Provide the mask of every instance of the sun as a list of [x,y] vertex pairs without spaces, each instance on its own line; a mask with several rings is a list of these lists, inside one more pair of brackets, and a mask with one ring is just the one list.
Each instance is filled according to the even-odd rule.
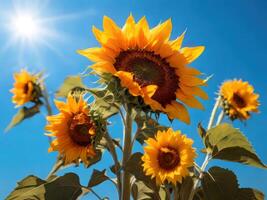
[[37,20],[33,19],[35,18],[29,14],[23,14],[18,16],[17,16],[13,19],[12,24],[13,28],[15,29],[16,33],[19,37],[30,39],[33,39],[38,33],[40,28],[38,25]]
[[22,39],[33,40],[37,37],[39,32],[40,32],[41,27],[39,23],[38,24],[38,19],[37,19],[32,15],[29,13],[22,13],[24,14],[19,14],[12,19],[11,24],[11,28],[13,29],[15,36]]

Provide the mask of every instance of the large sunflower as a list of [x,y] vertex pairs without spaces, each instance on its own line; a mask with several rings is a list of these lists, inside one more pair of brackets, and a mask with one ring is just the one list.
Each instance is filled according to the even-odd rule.
[[144,149],[144,154],[142,158],[143,162],[143,168],[146,174],[152,178],[156,178],[157,184],[162,184],[166,181],[170,183],[176,184],[177,182],[181,182],[183,177],[188,176],[189,172],[188,168],[193,166],[194,159],[196,156],[195,149],[191,147],[194,141],[188,138],[179,131],[173,131],[171,128],[166,131],[158,131],[155,139],[150,138],[146,141],[147,145]]
[[17,105],[18,106],[20,106],[28,102],[33,100],[35,97],[34,92],[36,85],[37,87],[37,82],[38,76],[30,74],[30,73],[23,69],[19,73],[15,73],[14,75],[14,79],[15,81],[13,85],[15,87],[10,90],[13,94],[14,94],[12,98],[13,103]]
[[254,93],[254,89],[252,85],[251,86],[248,82],[244,82],[241,80],[231,80],[223,83],[220,89],[220,95],[222,96],[223,102],[223,106],[225,111],[229,116],[229,117],[233,120],[237,118],[243,120],[247,120],[250,116],[250,112],[258,112],[259,102],[258,100],[259,96],[258,94]]
[[64,163],[67,164],[78,161],[80,158],[87,166],[91,157],[92,159],[96,154],[93,147],[92,143],[96,133],[96,129],[95,125],[93,121],[89,115],[89,111],[87,103],[83,99],[82,97],[78,100],[73,97],[69,95],[66,103],[59,101],[55,101],[56,106],[60,112],[58,115],[48,116],[47,119],[49,123],[46,127],[46,130],[50,132],[49,136],[56,137],[56,139],[52,141],[51,146],[49,149],[49,152],[54,151],[58,151],[62,155],[64,159]]
[[190,118],[188,112],[183,103],[190,107],[194,108],[203,109],[202,105],[196,98],[196,96],[206,99],[208,98],[205,92],[199,86],[204,85],[204,81],[196,76],[202,74],[197,70],[187,66],[196,59],[204,50],[204,46],[193,47],[191,48],[187,47],[181,48],[184,34],[173,40],[169,40],[171,34],[172,26],[171,19],[151,29],[150,28],[145,17],[144,17],[136,23],[132,15],[130,15],[122,29],[115,24],[111,19],[105,16],[103,20],[103,31],[93,27],[93,32],[101,47],[87,49],[77,51],[81,54],[85,56],[95,63],[90,67],[100,74],[105,73],[110,73],[118,77],[121,81],[121,85],[128,88],[130,93],[135,96],[142,96],[144,100],[145,104],[149,105],[154,111],[160,111],[168,114],[169,118],[177,118],[187,123],[190,123]]

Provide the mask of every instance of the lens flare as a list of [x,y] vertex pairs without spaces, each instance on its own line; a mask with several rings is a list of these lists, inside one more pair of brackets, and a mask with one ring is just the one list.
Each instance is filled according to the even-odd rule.
[[38,22],[32,15],[28,14],[21,14],[13,18],[11,25],[12,25],[13,32],[14,31],[16,36],[23,39],[27,39],[32,40],[37,36],[40,31],[40,26],[38,23]]

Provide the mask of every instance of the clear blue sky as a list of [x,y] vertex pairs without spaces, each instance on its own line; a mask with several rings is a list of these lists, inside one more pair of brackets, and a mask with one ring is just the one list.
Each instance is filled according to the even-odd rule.
[[[177,121],[172,124],[174,129],[180,129],[195,140],[195,147],[202,148],[196,129],[197,123],[201,121],[205,126],[213,105],[214,94],[218,89],[218,85],[227,78],[241,78],[248,81],[255,86],[256,91],[260,93],[261,113],[252,116],[245,126],[237,121],[233,124],[242,130],[251,141],[262,160],[267,164],[267,128],[266,124],[267,116],[267,87],[266,83],[267,63],[267,41],[266,37],[267,33],[267,2],[258,0],[224,0],[219,1],[209,0],[196,1],[192,0],[127,0],[103,0],[99,1],[87,0],[78,0],[74,1],[62,0],[54,1],[50,0],[20,1],[0,0],[0,68],[1,72],[0,85],[0,108],[1,112],[0,119],[0,157],[1,161],[0,174],[0,199],[2,199],[14,188],[17,181],[30,174],[34,174],[44,179],[56,158],[56,153],[47,154],[48,142],[44,134],[45,118],[45,111],[13,129],[8,133],[4,133],[4,129],[16,111],[13,107],[9,91],[13,84],[12,74],[24,67],[35,72],[45,69],[47,76],[46,83],[51,94],[62,82],[67,75],[77,74],[81,72],[90,64],[88,60],[77,54],[75,50],[98,45],[91,32],[91,26],[95,25],[100,28],[102,23],[102,16],[107,15],[114,19],[118,24],[122,25],[127,17],[131,13],[138,19],[145,15],[152,26],[171,17],[173,24],[173,38],[187,29],[184,45],[192,46],[197,45],[205,45],[206,49],[204,53],[192,66],[196,67],[208,75],[214,74],[206,90],[210,97],[209,101],[205,102],[206,112],[194,110],[190,110],[192,121],[190,127]],[[42,22],[43,28],[54,34],[40,33],[32,45],[11,40],[13,34],[10,30],[10,20],[16,19],[15,10],[33,10]],[[232,169],[238,176],[241,187],[251,187],[260,189],[267,194],[267,171],[228,162],[215,161],[210,163],[210,166],[216,164]],[[86,184],[93,168],[103,169],[111,165],[110,157],[104,155],[105,160],[89,169],[82,167],[64,170],[64,172],[73,171],[80,175],[82,184]],[[95,188],[101,195],[108,194],[112,199],[116,199],[114,187],[110,183],[106,183]],[[117,137],[121,135],[120,123],[119,118],[115,117],[111,128],[112,134]],[[92,85],[93,78],[86,79],[86,84]],[[197,163],[202,162],[204,156],[200,153]],[[90,194],[83,199],[95,199]],[[169,124],[164,117],[163,122]]]

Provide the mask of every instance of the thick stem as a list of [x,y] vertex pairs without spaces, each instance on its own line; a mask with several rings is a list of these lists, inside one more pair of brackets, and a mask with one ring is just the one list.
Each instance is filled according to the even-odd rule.
[[222,121],[224,117],[225,114],[223,110],[222,110],[218,117],[216,125],[219,125]]
[[55,163],[53,167],[49,173],[46,179],[47,179],[47,180],[57,172],[63,165],[63,160],[59,158],[56,163]]
[[220,105],[221,101],[221,97],[218,97],[216,100],[215,104],[211,113],[211,114],[207,128],[208,131],[210,128],[212,128],[212,124],[213,125],[217,110]]
[[110,154],[111,154],[115,165],[115,169],[117,178],[117,187],[119,196],[119,200],[121,197],[121,177],[120,168],[120,164],[118,160],[117,154],[116,152],[114,143],[108,132],[106,132],[105,135],[107,142]]
[[[199,183],[203,176],[203,172],[204,172],[207,166],[210,159],[210,155],[208,152],[205,157],[204,161],[201,166],[200,171],[201,171],[199,176],[195,181],[190,194],[189,199],[190,200],[192,200],[194,196],[196,190],[199,184]],[[220,105],[221,101],[221,97],[218,97],[216,100],[215,104],[211,113],[211,114],[207,128],[208,131],[213,126],[216,113]],[[218,120],[220,124],[221,120],[220,118],[221,114],[218,118],[217,123],[218,126]]]
[[[132,149],[131,148],[131,144],[132,124],[131,111],[132,113],[131,107],[128,106],[130,105],[126,105],[125,108],[126,114],[124,132],[124,140],[123,155],[122,166],[125,167],[126,163],[128,160],[130,158]],[[127,172],[125,171],[123,172],[122,189],[122,199],[120,200],[130,200],[130,179],[131,175]]]

